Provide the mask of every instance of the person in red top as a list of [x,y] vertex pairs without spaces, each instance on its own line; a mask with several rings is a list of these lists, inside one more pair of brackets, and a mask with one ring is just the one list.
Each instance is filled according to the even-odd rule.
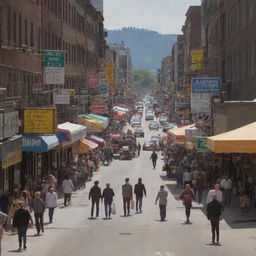
[[193,202],[194,196],[193,191],[191,189],[189,184],[186,184],[185,187],[185,189],[180,196],[180,199],[183,200],[183,203],[185,207],[185,211],[186,217],[187,218],[186,223],[189,224],[190,222],[189,217],[190,219],[190,215],[192,204],[192,200]]

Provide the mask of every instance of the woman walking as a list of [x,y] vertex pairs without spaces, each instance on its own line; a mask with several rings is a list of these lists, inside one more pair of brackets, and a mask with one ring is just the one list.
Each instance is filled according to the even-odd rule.
[[50,187],[49,192],[46,197],[46,204],[48,208],[49,219],[49,223],[52,223],[53,219],[53,217],[54,211],[57,206],[57,201],[58,199],[57,194],[58,193],[54,192],[54,188]]
[[189,184],[186,184],[185,187],[185,189],[180,196],[180,199],[183,200],[183,203],[185,207],[186,220],[186,224],[189,224],[190,222],[189,217],[190,219],[190,215],[192,204],[192,202],[194,198],[194,195],[191,189]]

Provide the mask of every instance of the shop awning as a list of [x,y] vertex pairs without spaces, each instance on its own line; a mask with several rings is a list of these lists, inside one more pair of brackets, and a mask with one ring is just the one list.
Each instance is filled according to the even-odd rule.
[[81,118],[85,118],[95,120],[99,122],[103,123],[103,127],[104,129],[108,126],[109,120],[109,118],[102,116],[94,114],[87,114],[86,115],[82,115],[78,116]]
[[90,138],[91,139],[97,143],[103,143],[104,141],[104,139],[96,136],[95,135],[91,135]]
[[113,110],[118,112],[122,112],[126,113],[129,112],[129,109],[127,108],[116,106],[112,108],[114,109]]
[[122,120],[126,117],[126,113],[124,112],[117,112],[113,118],[116,120]]
[[110,134],[110,138],[113,139],[118,139],[122,138],[122,135],[120,134]]
[[82,125],[86,126],[87,128],[88,133],[92,133],[101,132],[103,129],[103,122],[97,121],[93,119],[89,119],[81,117],[79,119],[79,123]]
[[178,143],[185,143],[185,137],[186,129],[192,128],[196,126],[193,124],[191,125],[189,125],[178,128],[173,128],[175,129],[168,130],[167,134],[173,137],[175,142]]
[[53,148],[59,145],[59,141],[56,135],[50,135],[48,136],[24,136],[23,139],[23,143],[22,150],[25,152],[47,152]]
[[256,122],[250,124],[231,131],[207,138],[207,147],[212,151],[216,153],[256,153]]
[[69,141],[74,142],[78,140],[83,138],[83,137],[87,136],[87,127],[82,125],[66,122],[67,123],[59,124],[56,132],[56,136],[57,136],[60,142]]
[[93,150],[97,148],[98,146],[98,144],[90,140],[86,139],[82,139],[78,141],[77,141],[75,145],[75,152],[78,153],[86,153],[90,151],[88,150]]

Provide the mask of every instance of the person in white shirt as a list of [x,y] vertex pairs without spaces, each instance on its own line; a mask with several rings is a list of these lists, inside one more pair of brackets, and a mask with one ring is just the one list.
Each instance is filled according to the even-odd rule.
[[160,215],[161,221],[161,222],[165,221],[166,215],[166,211],[167,201],[168,193],[165,189],[164,191],[164,185],[161,185],[160,188],[160,190],[157,195],[155,203],[156,205],[159,200]]
[[211,202],[213,199],[214,195],[216,195],[217,199],[221,204],[222,202],[222,191],[220,189],[220,185],[218,184],[216,184],[214,189],[209,191],[208,194],[207,199],[207,203]]
[[62,183],[62,188],[64,195],[64,206],[67,206],[67,201],[70,205],[71,201],[71,195],[74,190],[74,187],[72,182],[68,175],[66,175],[65,178]]
[[232,180],[227,176],[225,176],[223,180],[222,178],[221,185],[222,190],[223,188],[224,203],[223,201],[224,206],[229,206],[231,202],[232,188]]
[[190,184],[188,185],[192,186],[192,175],[189,169],[188,170],[187,168],[183,174],[183,178],[184,188],[186,184]]
[[54,192],[54,188],[50,186],[49,193],[47,193],[46,200],[46,204],[48,208],[49,212],[49,223],[52,223],[53,218],[54,210],[57,206],[57,202],[58,198],[56,192]]

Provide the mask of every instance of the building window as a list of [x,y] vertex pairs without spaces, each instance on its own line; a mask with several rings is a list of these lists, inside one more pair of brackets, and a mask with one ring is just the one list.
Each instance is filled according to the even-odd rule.
[[34,45],[34,34],[33,27],[33,23],[31,23],[30,32],[30,44],[32,48]]
[[28,23],[26,19],[25,19],[24,23],[25,27],[25,45],[28,45]]
[[9,43],[11,40],[11,10],[9,9],[8,8],[8,12],[7,21],[8,19],[7,24],[7,39]]
[[22,17],[23,16],[19,15],[19,29],[18,27],[19,31],[18,34],[19,32],[19,40],[18,38],[19,42],[19,46],[23,45],[22,44]]
[[13,19],[13,41],[16,46],[17,40],[17,34],[15,33],[17,33],[16,29],[17,21],[17,17],[16,12],[14,12]]

